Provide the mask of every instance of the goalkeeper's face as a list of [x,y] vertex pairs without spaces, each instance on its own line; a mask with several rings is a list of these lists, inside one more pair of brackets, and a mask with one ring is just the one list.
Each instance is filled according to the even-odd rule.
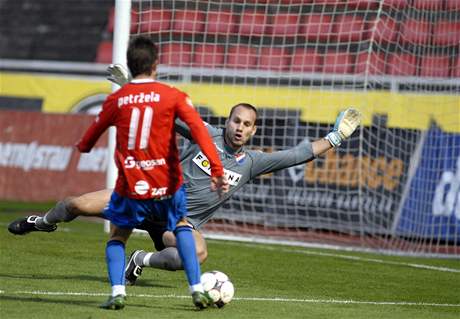
[[254,111],[244,107],[240,106],[235,108],[230,117],[226,122],[225,141],[227,145],[236,150],[242,146],[254,135],[256,131],[256,127],[255,123],[256,119],[256,115]]

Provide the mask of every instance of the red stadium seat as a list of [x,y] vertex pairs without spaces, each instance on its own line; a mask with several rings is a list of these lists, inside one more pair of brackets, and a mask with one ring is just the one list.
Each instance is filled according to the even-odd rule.
[[253,11],[247,10],[242,12],[239,25],[239,35],[246,36],[260,36],[264,35],[268,22],[268,18],[266,14],[262,11]]
[[425,45],[429,44],[431,35],[431,30],[432,22],[425,20],[418,20],[409,18],[403,23],[401,33],[402,31],[402,38],[403,42],[411,44],[420,45]]
[[394,9],[404,9],[408,4],[409,0],[383,0],[383,7],[389,9],[387,8]]
[[159,10],[151,10],[145,11],[140,13],[140,18],[139,22],[140,26],[139,28],[141,33],[166,32],[170,30],[170,28],[172,13],[171,11]]
[[392,43],[396,42],[397,33],[398,29],[398,25],[395,19],[387,16],[381,16],[376,23],[374,34],[374,41],[378,43]]
[[111,41],[103,41],[99,43],[97,50],[95,62],[98,63],[103,63],[105,64],[112,63],[112,55],[113,45]]
[[413,0],[413,7],[419,10],[431,10],[435,11],[440,10],[442,9],[443,1],[439,0]]
[[224,57],[225,57],[224,53],[225,49],[223,45],[209,44],[200,44],[195,47],[193,58],[193,66],[214,68],[217,67],[222,67],[224,62]]
[[174,12],[174,16],[173,20],[172,29],[174,33],[183,34],[190,34],[203,33],[205,25],[205,15],[202,11],[188,10],[178,10]]
[[388,64],[387,73],[392,75],[405,76],[415,76],[417,72],[417,59],[415,55],[409,54],[392,54],[388,60]]
[[308,41],[327,41],[331,38],[332,32],[332,16],[324,14],[309,14],[304,16],[300,26],[299,33],[300,36],[304,36]]
[[370,56],[368,52],[363,52],[357,55],[355,66],[356,64],[354,73],[361,74],[365,73],[375,75],[381,75],[386,73],[386,66],[385,55],[380,53],[371,52]]
[[160,50],[160,64],[164,64],[174,66],[191,66],[191,45],[183,43],[166,43],[161,45]]
[[341,8],[346,7],[350,9],[374,9],[378,7],[378,0],[313,0],[312,3],[316,5],[323,5],[332,6],[337,8]]
[[367,39],[367,35],[366,24],[361,16],[353,15],[339,15],[336,19],[333,28],[333,33],[335,38],[340,42],[358,42]]
[[207,34],[220,34],[229,35],[236,34],[237,30],[237,21],[236,17],[232,12],[226,11],[208,11],[207,15],[206,30]]
[[460,21],[455,22],[447,20],[441,20],[436,23],[433,28],[433,44],[436,45],[447,46],[456,45],[460,44]]
[[252,68],[257,68],[257,48],[244,45],[238,45],[236,46],[232,46],[228,48],[226,58],[226,66],[230,68],[245,68],[243,69]]
[[324,54],[323,59],[323,64],[322,73],[334,73],[343,74],[352,73],[353,59],[351,55],[348,52],[344,51],[342,52],[329,52]]
[[449,77],[449,58],[450,57],[446,56],[427,55],[421,57],[421,64],[420,75],[427,77]]
[[460,1],[456,0],[445,0],[445,6],[447,10],[460,10]]
[[291,65],[291,71],[296,72],[307,72],[311,73],[320,71],[322,66],[322,58],[320,54],[314,49],[307,49],[299,48],[294,51],[292,58]]
[[277,47],[261,47],[258,62],[258,67],[262,70],[285,71],[287,70],[289,66],[290,58],[285,49]]
[[458,78],[460,78],[460,55],[457,55],[457,57],[453,59],[452,64],[452,72],[451,77]]
[[[112,6],[109,10],[107,28],[108,33],[113,33],[114,29],[115,15],[115,10]],[[130,32],[134,34],[137,30],[138,24],[138,13],[135,11],[131,11],[131,19]]]
[[273,16],[272,23],[268,29],[268,33],[274,36],[279,37],[296,37],[298,33],[299,25],[300,15],[296,14],[280,13]]

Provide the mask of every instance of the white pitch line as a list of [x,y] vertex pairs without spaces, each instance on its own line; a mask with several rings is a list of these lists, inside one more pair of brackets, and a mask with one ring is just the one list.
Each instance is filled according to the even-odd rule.
[[[331,253],[312,251],[303,250],[295,249],[289,249],[274,247],[252,244],[238,242],[234,244],[236,245],[262,249],[265,250],[277,251],[291,253],[296,253],[310,255],[322,256],[338,258],[350,260],[369,262],[376,263],[391,265],[403,266],[420,269],[431,270],[445,272],[460,273],[460,269],[444,267],[441,267],[423,264],[409,263],[403,262],[391,261],[380,259],[374,258],[370,258],[348,255]],[[226,242],[225,245],[231,245],[230,243]],[[218,241],[213,242],[218,244]]]
[[[296,299],[275,297],[271,298],[257,297],[236,297],[232,300],[245,301],[256,301],[279,302],[311,303],[318,304],[356,304],[400,306],[414,306],[437,307],[460,307],[460,304],[434,303],[419,302],[377,301],[342,300],[334,299]],[[84,296],[91,297],[108,296],[108,293],[88,292],[70,292],[48,291],[17,291],[9,292],[4,290],[0,290],[0,294],[13,295],[33,295],[64,296]],[[128,294],[128,297],[135,298],[145,298],[166,299],[170,298],[181,299],[187,299],[191,297],[187,295],[164,294],[166,295],[140,294]]]

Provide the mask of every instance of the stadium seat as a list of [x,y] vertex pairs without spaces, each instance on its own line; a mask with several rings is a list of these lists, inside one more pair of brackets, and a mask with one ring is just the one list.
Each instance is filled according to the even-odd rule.
[[160,64],[164,64],[172,66],[191,66],[191,45],[184,43],[166,43],[161,45],[160,50]]
[[322,73],[334,73],[343,74],[352,73],[353,69],[352,70],[353,64],[353,58],[349,53],[345,51],[341,52],[328,52],[324,54],[323,58],[323,62]]
[[299,48],[294,51],[292,56],[291,67],[291,71],[296,72],[306,72],[310,73],[315,72],[320,72],[322,65],[322,58],[320,54],[314,49],[307,49]]
[[460,21],[455,21],[457,22],[446,20],[441,20],[436,23],[433,28],[433,45],[447,46],[456,45],[460,44]]
[[289,67],[290,57],[284,48],[274,47],[262,47],[260,50],[258,62],[258,68],[261,70],[286,71]]
[[271,36],[289,38],[296,37],[298,34],[300,15],[297,14],[279,13],[274,15],[272,20],[272,24],[267,28],[268,32],[267,33],[273,35]]
[[446,10],[460,10],[460,1],[456,0],[445,0],[445,6]]
[[112,57],[113,43],[110,41],[103,41],[99,43],[97,50],[95,62],[98,63],[102,63],[107,64],[112,63]]
[[366,25],[362,17],[357,15],[344,15],[346,14],[337,16],[333,25],[333,31],[334,37],[337,41],[342,42],[358,42],[367,39],[367,34]]
[[351,9],[358,9],[365,10],[374,9],[378,7],[378,0],[347,0],[346,2],[346,6]]
[[442,9],[443,1],[439,0],[413,0],[413,7],[419,10],[431,10],[435,11],[440,10]]
[[371,52],[370,57],[368,52],[362,52],[357,55],[355,64],[355,68],[354,73],[361,74],[365,73],[375,75],[381,75],[386,74],[386,66],[385,55],[381,53]]
[[245,45],[235,45],[237,46],[232,46],[228,48],[226,56],[226,61],[225,65],[230,68],[245,68],[243,69],[252,68],[257,68],[257,48]]
[[387,73],[391,75],[404,76],[415,76],[417,72],[417,59],[415,55],[403,53],[404,54],[395,54],[391,55],[388,59],[388,64]]
[[327,41],[331,38],[332,32],[332,15],[323,14],[308,14],[303,17],[303,21],[301,21],[299,31],[299,35],[305,37],[307,41]]
[[140,29],[139,27],[141,33],[151,33],[166,32],[170,30],[170,28],[172,13],[171,11],[161,10],[150,10],[148,11],[144,11],[140,13],[140,20],[139,18]]
[[398,25],[395,19],[387,16],[381,16],[376,23],[374,34],[374,41],[378,43],[392,43],[396,42],[397,33],[398,29]]
[[399,9],[405,9],[408,4],[409,0],[383,0],[383,7],[387,9],[394,9],[392,10]]
[[229,35],[236,34],[237,30],[237,21],[236,17],[232,12],[228,11],[208,11],[207,15],[206,28],[206,33],[208,34],[225,35]]
[[401,29],[402,37],[402,41],[405,43],[419,45],[425,45],[429,44],[431,36],[431,29],[432,23],[427,20],[419,20],[410,18],[403,22]]
[[446,56],[427,55],[421,57],[420,76],[429,77],[449,77],[449,58],[450,57]]
[[460,78],[460,55],[458,55],[453,59],[452,64],[452,70],[451,77],[458,78]]
[[202,67],[210,67],[208,68],[222,67],[224,62],[224,56],[225,49],[223,45],[211,44],[198,44],[195,48],[193,58],[193,66]]
[[[115,8],[111,7],[109,10],[107,27],[107,31],[112,34],[114,30],[115,14]],[[133,10],[131,12],[131,19],[130,32],[134,34],[137,30],[138,26],[138,19],[139,17],[137,12]]]
[[205,22],[205,16],[204,12],[195,10],[176,10],[174,14],[172,26],[172,32],[179,34],[199,34],[204,32]]
[[266,14],[262,11],[255,11],[247,10],[242,12],[239,25],[239,35],[244,36],[260,36],[264,35],[268,22],[268,18]]

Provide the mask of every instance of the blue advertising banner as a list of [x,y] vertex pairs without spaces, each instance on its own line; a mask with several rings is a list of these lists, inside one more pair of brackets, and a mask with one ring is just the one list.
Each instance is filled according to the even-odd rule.
[[396,234],[407,237],[437,238],[442,240],[460,242],[460,135],[446,133],[433,126],[427,133],[420,155],[420,159],[414,176],[412,180],[399,217],[396,221]]

